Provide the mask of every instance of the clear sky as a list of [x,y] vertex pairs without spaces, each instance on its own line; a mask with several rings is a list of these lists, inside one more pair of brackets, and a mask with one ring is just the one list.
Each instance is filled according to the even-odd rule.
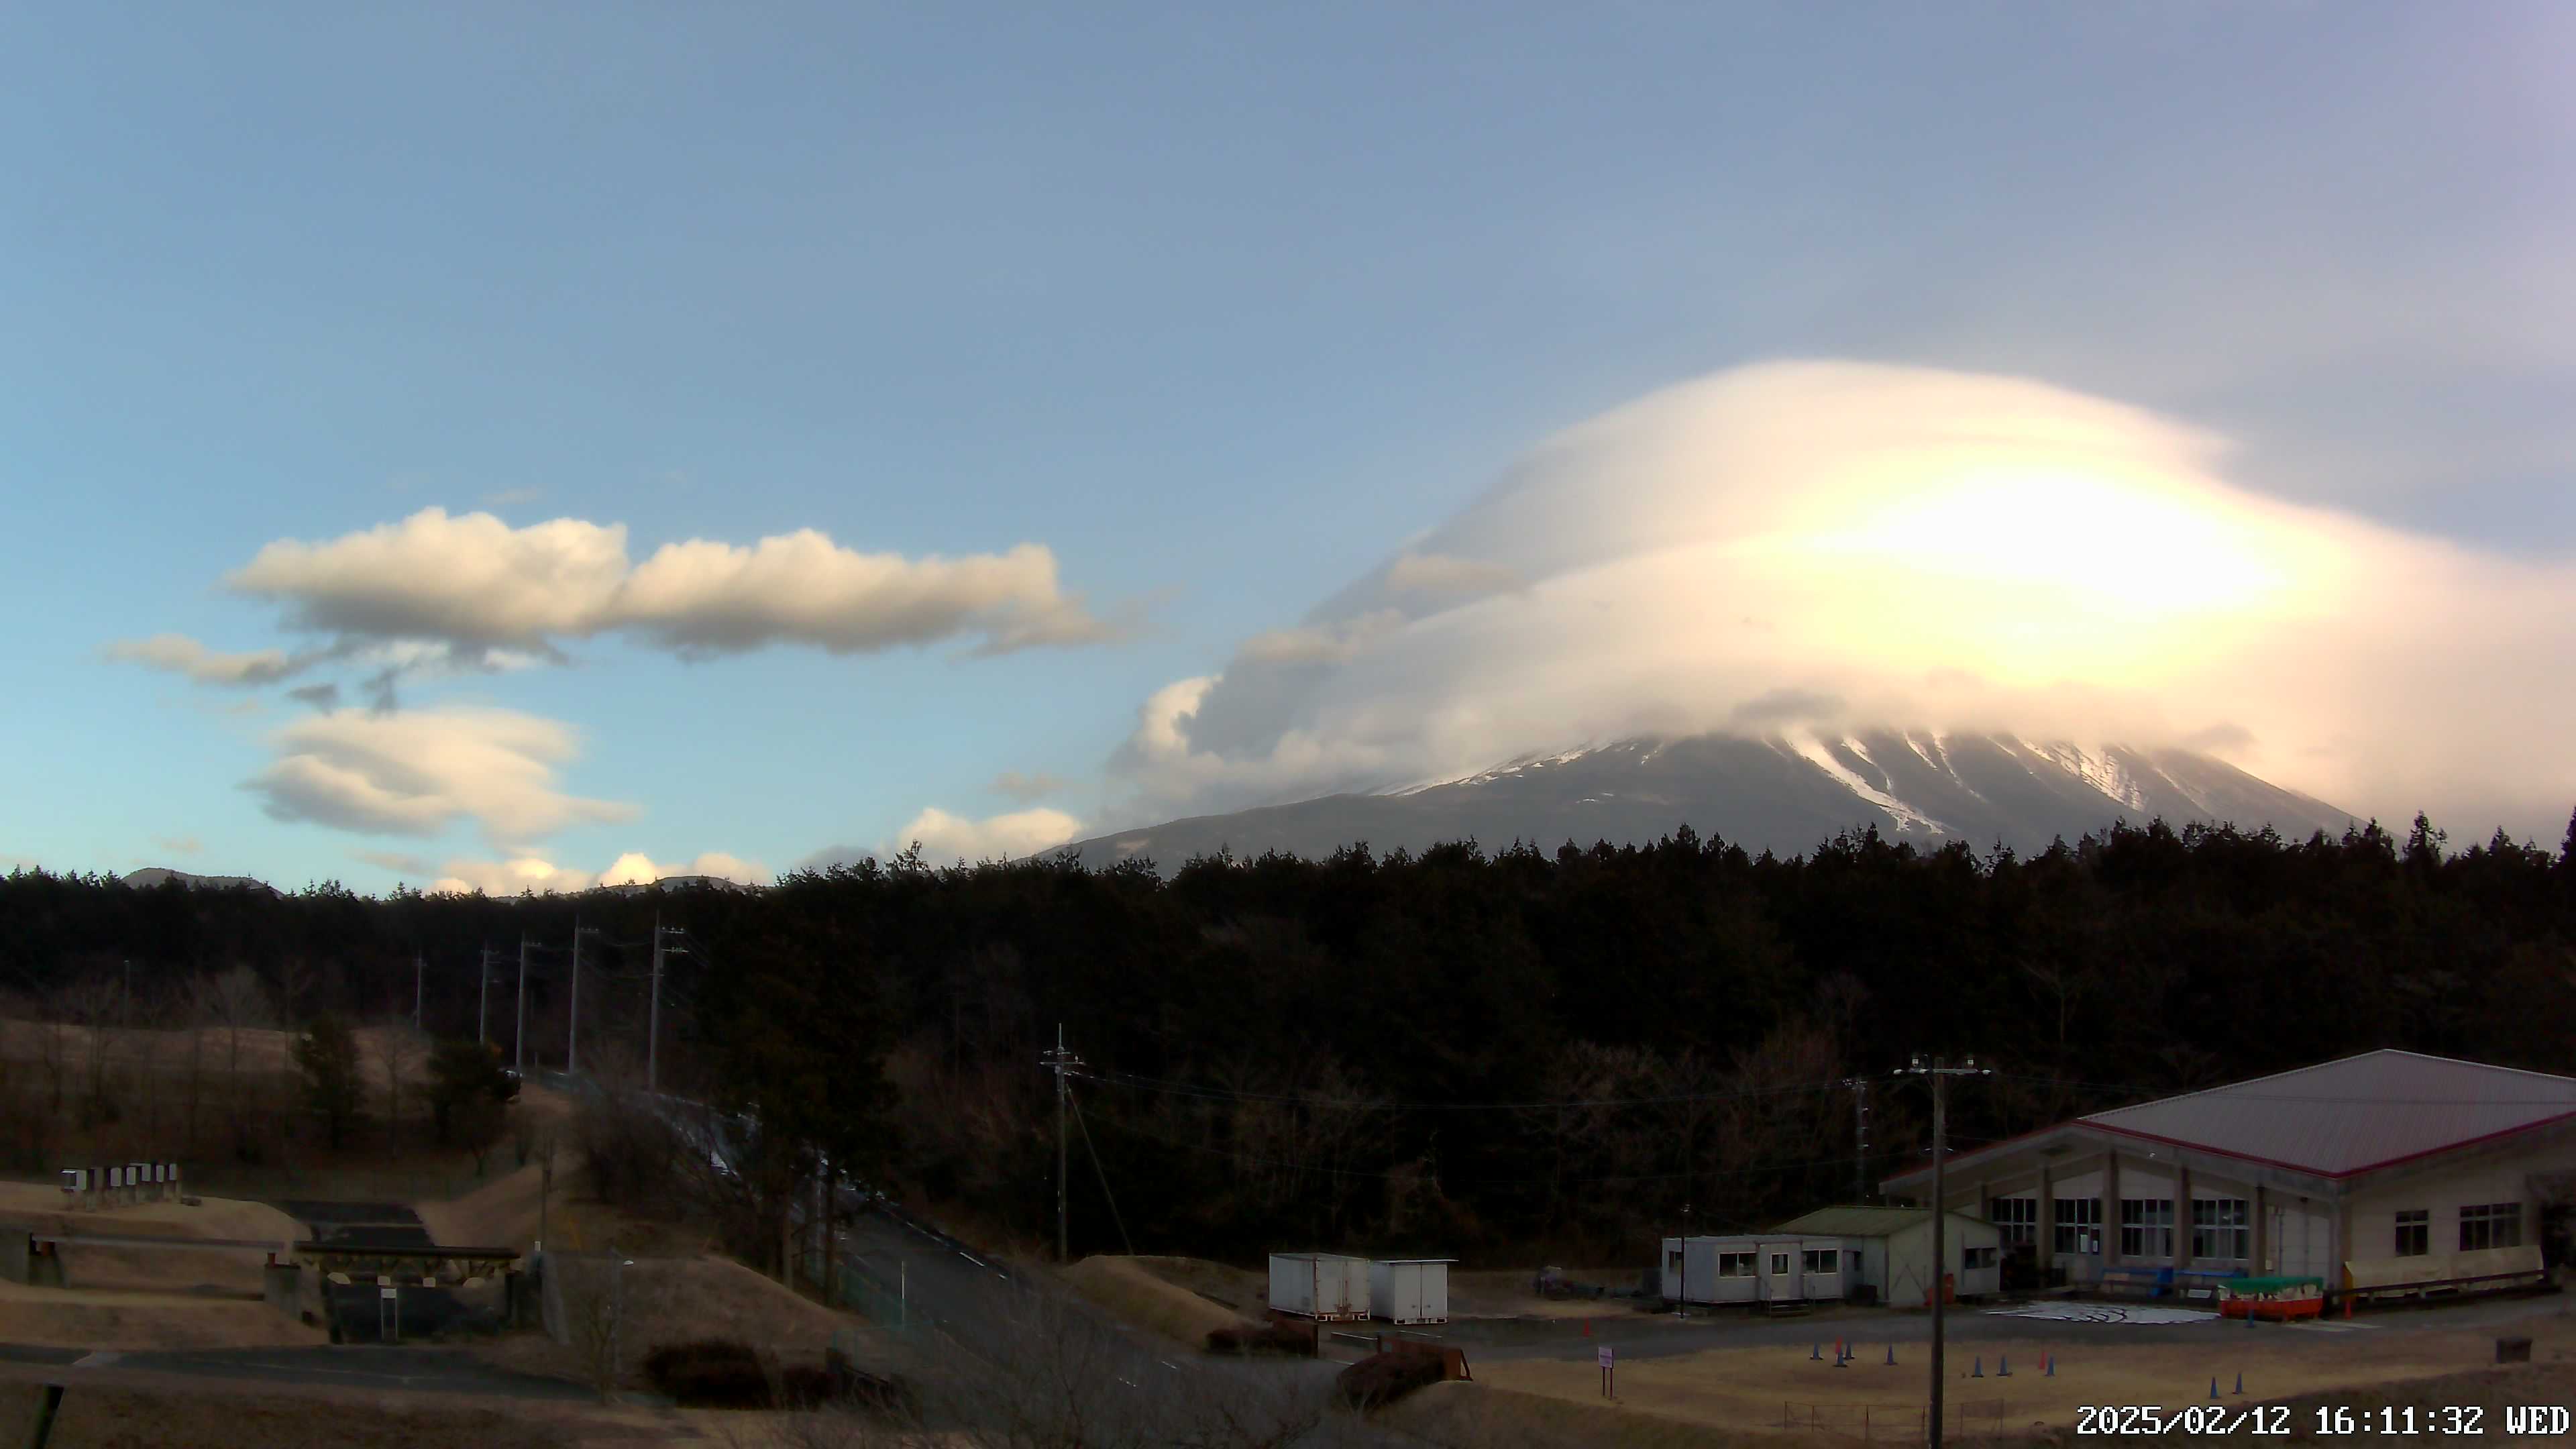
[[[1234,680],[1390,567],[1505,567],[1408,548],[1474,522],[1473,502],[1550,435],[1675,383],[1788,357],[2015,376],[2217,440],[2228,497],[2326,510],[2513,586],[2495,617],[2576,613],[2576,99],[2576,6],[2161,4],[1044,6],[13,4],[0,17],[0,679],[0,861],[120,872],[146,864],[383,890],[399,880],[581,883],[623,859],[751,873],[922,833],[950,853],[1020,848],[1230,796],[1166,772],[1176,686]],[[2536,835],[2571,802],[2510,783],[2356,774],[2321,775],[2362,810],[2455,804]],[[2529,710],[2514,684],[2576,667],[2548,632],[2454,643],[2522,653],[2464,687],[2477,711]],[[1286,705],[1256,746],[1275,762],[1318,715]],[[2349,699],[2319,737],[2407,701]],[[2111,534],[2103,567],[2154,570]]]

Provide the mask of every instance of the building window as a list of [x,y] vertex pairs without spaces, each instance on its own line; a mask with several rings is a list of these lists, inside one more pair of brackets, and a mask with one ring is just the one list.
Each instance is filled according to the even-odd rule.
[[1803,1272],[1813,1275],[1834,1275],[1838,1270],[1838,1254],[1836,1250],[1803,1250]]
[[1782,1252],[1772,1254],[1770,1270],[1774,1276],[1784,1276],[1788,1273],[1790,1260],[1789,1254]]
[[1668,1271],[1675,1274],[1682,1273],[1684,1264],[1684,1254],[1677,1249],[1668,1254]]
[[2429,1253],[2429,1209],[2399,1210],[2395,1214],[2394,1252],[2397,1257],[2422,1256]]
[[2202,1199],[2192,1202],[2192,1258],[2208,1260],[2246,1260],[2250,1255],[2250,1204],[2244,1199]]
[[2174,1209],[2171,1199],[2123,1199],[2121,1203],[2121,1252],[2124,1258],[2145,1259],[2171,1259],[2174,1245]]
[[1998,1248],[1990,1246],[1963,1247],[1961,1253],[1961,1265],[1963,1270],[1991,1268],[1997,1265]]
[[2028,1244],[2036,1241],[2038,1203],[2034,1197],[2007,1198],[1995,1198],[1989,1204],[1989,1220],[1999,1228],[2001,1242],[2008,1244]]
[[2057,1199],[2054,1203],[2054,1252],[2067,1254],[2099,1254],[2101,1250],[2101,1204],[2099,1198]]
[[2462,1251],[2520,1246],[2521,1207],[2517,1202],[2461,1207],[2459,1217],[2459,1246]]
[[1720,1277],[1755,1277],[1755,1253],[1720,1253],[1718,1257],[1718,1273]]

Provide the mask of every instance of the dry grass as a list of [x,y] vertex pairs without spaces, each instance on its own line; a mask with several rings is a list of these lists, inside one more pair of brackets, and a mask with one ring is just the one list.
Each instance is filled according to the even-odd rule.
[[550,1234],[550,1246],[575,1252],[606,1251],[613,1246],[630,1256],[689,1257],[710,1249],[710,1236],[701,1230],[629,1214],[591,1198],[585,1175],[571,1166],[572,1154],[559,1151],[550,1199],[546,1194],[543,1168],[536,1162],[493,1179],[477,1190],[449,1201],[415,1204],[433,1239],[441,1244],[524,1248]]
[[[2205,1340],[2132,1344],[2109,1335],[2074,1342],[1985,1342],[1953,1348],[1946,1402],[1955,1411],[1965,1407],[1972,1432],[1987,1422],[2015,1429],[2073,1425],[2079,1408],[2102,1404],[2153,1405],[2176,1409],[2207,1402],[2212,1378],[2232,1405],[2323,1393],[2348,1393],[2490,1365],[2497,1330],[2394,1330],[2329,1333],[2303,1329],[2248,1330],[2213,1326]],[[1803,1346],[1728,1349],[1626,1362],[1616,1369],[1618,1404],[1629,1412],[1720,1429],[1749,1432],[1803,1421],[1855,1437],[1893,1421],[1911,1432],[1925,1401],[1923,1345],[1899,1345],[1899,1367],[1885,1368],[1880,1345],[1863,1344],[1859,1360],[1846,1370],[1810,1360]],[[1598,1408],[1600,1373],[1592,1362],[1517,1359],[1478,1364],[1475,1373],[1486,1385]],[[2514,1328],[2532,1335],[2540,1358],[2576,1345],[2576,1320],[2550,1316]],[[2040,1374],[2042,1353],[2056,1354],[2055,1377]],[[2014,1365],[2011,1377],[1995,1376],[2004,1358]],[[2231,1393],[2241,1372],[2246,1396]],[[1985,1378],[1966,1377],[1981,1361]]]
[[[854,1316],[830,1310],[727,1258],[704,1255],[685,1259],[641,1259],[623,1272],[626,1307],[621,1331],[625,1388],[645,1388],[639,1369],[645,1355],[656,1347],[712,1337],[737,1340],[784,1364],[819,1364],[836,1331],[854,1331],[861,1366],[895,1366],[903,1357],[882,1332]],[[578,1346],[558,1345],[540,1335],[518,1335],[471,1350],[487,1361],[516,1370],[587,1383],[589,1371]],[[558,1260],[571,1294],[599,1291],[604,1283],[606,1259]]]
[[1733,1449],[1758,1443],[1762,1449],[1777,1449],[1791,1441],[1783,1436],[1682,1422],[1599,1401],[1584,1404],[1496,1387],[1484,1382],[1449,1382],[1428,1387],[1372,1414],[1370,1421],[1446,1449],[1559,1449],[1563,1446],[1597,1449]]
[[1234,1313],[1171,1281],[1141,1260],[1115,1256],[1097,1256],[1083,1259],[1060,1272],[1061,1279],[1079,1294],[1124,1320],[1190,1348],[1203,1348],[1212,1330],[1238,1326],[1261,1315]]
[[[722,1443],[721,1430],[707,1416],[576,1403],[465,1398],[121,1373],[84,1370],[65,1393],[50,1442],[54,1449],[398,1449],[537,1449],[578,1443],[585,1449],[642,1449],[683,1441]],[[20,1366],[0,1366],[0,1443],[21,1443],[35,1406],[38,1375]]]
[[244,1299],[207,1299],[184,1294],[41,1288],[0,1282],[0,1341],[50,1346],[119,1349],[159,1349],[300,1346],[324,1342],[323,1331],[289,1318],[261,1302]]

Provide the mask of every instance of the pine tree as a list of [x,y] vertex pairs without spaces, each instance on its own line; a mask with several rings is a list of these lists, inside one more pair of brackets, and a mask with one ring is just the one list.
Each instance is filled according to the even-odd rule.
[[363,1092],[356,1039],[347,1022],[335,1013],[320,1015],[294,1045],[294,1059],[304,1076],[308,1104],[324,1117],[329,1145],[335,1151],[341,1147],[347,1128],[359,1112]]

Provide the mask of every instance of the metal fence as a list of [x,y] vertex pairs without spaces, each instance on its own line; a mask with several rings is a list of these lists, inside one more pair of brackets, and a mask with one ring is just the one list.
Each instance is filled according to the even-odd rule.
[[841,1255],[832,1263],[831,1282],[825,1284],[823,1256],[819,1249],[809,1249],[803,1257],[802,1270],[805,1279],[820,1291],[829,1305],[858,1314],[876,1327],[906,1340],[917,1340],[935,1326],[935,1320],[910,1303],[904,1271],[898,1264],[895,1282],[885,1282],[864,1263]]

